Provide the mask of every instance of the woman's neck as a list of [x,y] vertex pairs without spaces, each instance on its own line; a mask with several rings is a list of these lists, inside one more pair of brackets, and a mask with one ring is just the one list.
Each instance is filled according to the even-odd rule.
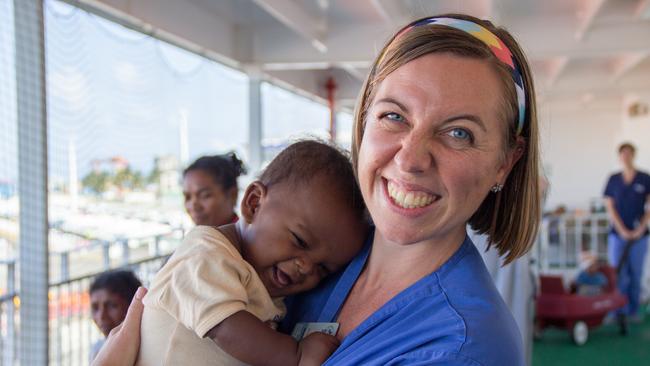
[[627,183],[631,182],[634,178],[636,174],[636,169],[633,167],[635,166],[624,166],[623,171],[623,178],[626,183]]
[[370,256],[363,274],[367,283],[382,286],[397,286],[403,289],[411,285],[420,279],[436,270],[450,258],[462,244],[465,238],[466,232],[464,227],[442,238],[430,239],[418,243],[408,244],[398,244],[390,241],[383,237],[379,230],[376,230]]
[[452,256],[462,243],[465,235],[465,227],[454,235],[449,236],[444,240],[429,240],[408,245],[392,243],[383,236],[379,230],[375,231],[371,252],[366,265],[353,287],[340,312],[337,321],[341,324],[337,336],[341,340],[372,314],[397,295],[424,277],[436,270]]

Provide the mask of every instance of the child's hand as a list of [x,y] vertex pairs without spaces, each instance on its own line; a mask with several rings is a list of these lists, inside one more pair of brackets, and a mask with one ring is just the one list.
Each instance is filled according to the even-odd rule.
[[299,362],[299,366],[304,366],[319,365],[323,364],[328,357],[336,350],[340,343],[336,337],[320,332],[315,332],[310,334],[301,341],[300,341],[299,346],[301,353]]

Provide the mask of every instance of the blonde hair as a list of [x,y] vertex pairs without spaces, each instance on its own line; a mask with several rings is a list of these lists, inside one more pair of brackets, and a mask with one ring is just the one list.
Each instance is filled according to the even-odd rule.
[[491,65],[499,77],[504,93],[500,118],[506,122],[503,131],[505,144],[503,158],[507,150],[518,149],[517,140],[520,136],[525,142],[521,157],[512,168],[502,191],[495,194],[489,194],[469,220],[471,226],[477,233],[488,235],[488,243],[496,247],[500,256],[505,256],[505,264],[525,254],[532,246],[536,238],[541,214],[539,180],[539,153],[538,128],[533,81],[529,65],[517,42],[505,29],[495,27],[491,22],[482,20],[467,15],[449,14],[440,16],[466,20],[479,24],[492,32],[510,49],[522,74],[526,101],[524,127],[518,135],[516,123],[518,111],[516,91],[510,69],[496,58],[486,44],[466,32],[443,25],[424,25],[416,26],[401,34],[397,32],[384,47],[375,61],[361,91],[355,113],[352,143],[352,157],[354,168],[357,173],[358,155],[364,132],[368,109],[374,97],[378,84],[399,67],[419,57],[433,53],[450,53],[455,55],[483,60]]

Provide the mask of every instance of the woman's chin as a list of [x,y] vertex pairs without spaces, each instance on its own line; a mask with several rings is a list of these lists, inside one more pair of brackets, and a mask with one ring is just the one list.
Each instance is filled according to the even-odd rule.
[[389,242],[397,245],[401,245],[405,246],[421,242],[427,239],[426,233],[421,229],[404,226],[392,225],[388,225],[382,231],[378,225],[376,229],[378,231],[382,238]]
[[454,243],[460,240],[462,241],[466,234],[466,228],[465,224],[459,226],[452,229],[444,229],[440,227],[424,227],[421,225],[413,225],[393,223],[375,223],[376,227],[376,235],[378,235],[386,241],[395,245],[407,246],[429,241],[441,243]]

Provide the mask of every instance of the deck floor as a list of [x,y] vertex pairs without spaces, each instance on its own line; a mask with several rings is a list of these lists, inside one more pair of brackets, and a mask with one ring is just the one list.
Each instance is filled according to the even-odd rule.
[[589,338],[586,344],[580,347],[574,345],[567,331],[556,329],[549,329],[544,332],[541,340],[534,341],[532,365],[537,366],[570,365],[608,366],[629,365],[650,365],[650,314],[646,314],[642,323],[638,324],[631,324],[629,333],[626,337],[619,335],[617,324],[604,325],[590,331]]

